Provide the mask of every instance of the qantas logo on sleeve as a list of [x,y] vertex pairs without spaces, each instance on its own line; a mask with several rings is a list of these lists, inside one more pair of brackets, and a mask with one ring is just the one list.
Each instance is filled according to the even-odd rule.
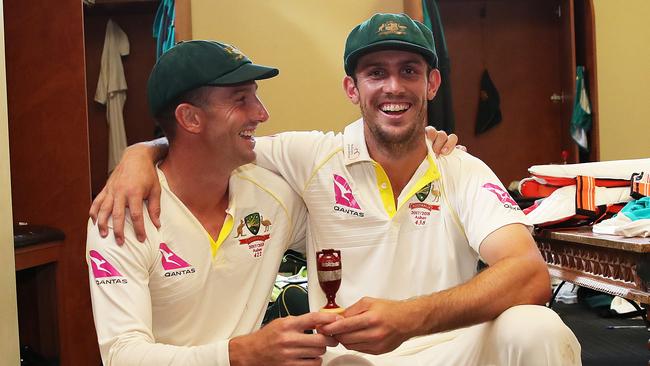
[[97,285],[119,283],[127,283],[127,279],[123,277],[119,271],[111,264],[98,252],[92,249],[89,253],[89,258],[91,262],[91,267],[95,281]]
[[164,275],[166,277],[170,277],[174,276],[187,274],[196,272],[194,268],[188,263],[170,249],[165,243],[160,243],[159,248],[161,255],[161,263],[164,270],[166,271]]
[[517,204],[507,192],[502,188],[498,185],[491,183],[485,183],[482,187],[491,192],[495,195],[500,202],[504,204],[504,207],[516,210],[520,210]]
[[333,179],[335,199],[335,203],[334,210],[340,212],[346,213],[355,216],[361,217],[365,216],[353,194],[350,186],[346,179],[340,175],[334,174]]

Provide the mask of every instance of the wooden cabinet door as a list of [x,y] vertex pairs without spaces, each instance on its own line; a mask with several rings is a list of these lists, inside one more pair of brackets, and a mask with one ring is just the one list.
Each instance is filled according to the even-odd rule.
[[[573,0],[440,0],[439,5],[451,61],[451,79],[457,133],[461,143],[468,146],[469,152],[485,161],[505,184],[527,176],[527,168],[536,164],[561,163],[563,150],[573,151],[568,129],[571,112],[575,79],[575,47],[573,27]],[[474,135],[478,107],[481,72],[487,69],[500,95],[502,122],[484,134]]]

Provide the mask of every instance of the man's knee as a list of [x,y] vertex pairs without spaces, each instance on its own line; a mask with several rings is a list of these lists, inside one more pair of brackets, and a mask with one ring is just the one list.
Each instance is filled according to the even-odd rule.
[[530,305],[521,305],[510,308],[500,315],[493,323],[493,335],[498,346],[505,348],[527,360],[544,360],[557,362],[562,359],[562,365],[580,365],[580,346],[573,332],[565,325],[557,314],[552,310],[542,306]]

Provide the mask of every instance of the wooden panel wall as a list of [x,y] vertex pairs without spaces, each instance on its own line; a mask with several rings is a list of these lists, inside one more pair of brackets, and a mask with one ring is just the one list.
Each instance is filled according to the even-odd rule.
[[125,128],[128,144],[153,139],[154,123],[148,112],[146,97],[146,85],[149,74],[156,60],[155,52],[156,48],[155,41],[152,35],[152,26],[158,3],[154,2],[129,4],[99,5],[85,11],[86,65],[88,116],[91,165],[92,193],[96,196],[104,185],[108,176],[108,130],[105,106],[94,101],[99,73],[107,20],[111,18],[123,29],[129,39],[130,47],[130,54],[122,58],[128,90],[124,111]]
[[86,263],[84,258],[87,212],[90,202],[90,185],[85,75],[82,2],[78,0],[4,0],[9,131],[12,185],[13,220],[54,226],[64,230],[66,237],[62,251],[62,260],[57,269],[61,271],[60,300],[58,309],[61,365],[98,365],[99,357],[92,320]]
[[[558,41],[562,36],[556,11],[558,2],[543,0],[491,0],[487,1],[467,0],[440,0],[439,5],[451,60],[453,101],[456,118],[456,131],[462,144],[467,145],[471,153],[486,162],[506,185],[511,181],[527,176],[527,168],[534,164],[559,163],[561,158],[563,135],[569,131],[562,131],[560,121],[561,105],[552,103],[549,96],[560,91],[560,63],[569,61],[561,60]],[[483,134],[476,136],[474,131],[479,99],[479,82],[484,67],[488,69],[492,79],[500,93],[503,119],[499,125]],[[485,8],[485,19],[480,16],[481,8]]]

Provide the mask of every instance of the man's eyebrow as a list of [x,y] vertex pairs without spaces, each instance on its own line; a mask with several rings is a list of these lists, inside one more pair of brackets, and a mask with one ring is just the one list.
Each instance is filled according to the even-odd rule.
[[385,62],[379,61],[376,61],[372,62],[367,62],[359,65],[359,67],[365,68],[372,67],[378,67],[385,66]]
[[256,91],[257,91],[258,87],[257,83],[253,83],[255,84],[246,84],[235,86],[232,92],[234,94],[239,94],[244,93],[250,91],[250,87],[253,86],[253,90]]
[[[387,63],[382,61],[371,61],[358,65],[359,68],[383,67],[384,67],[388,64]],[[400,65],[406,65],[410,66],[415,65],[420,65],[424,66],[417,57],[412,59],[408,59],[402,62],[400,62]]]

